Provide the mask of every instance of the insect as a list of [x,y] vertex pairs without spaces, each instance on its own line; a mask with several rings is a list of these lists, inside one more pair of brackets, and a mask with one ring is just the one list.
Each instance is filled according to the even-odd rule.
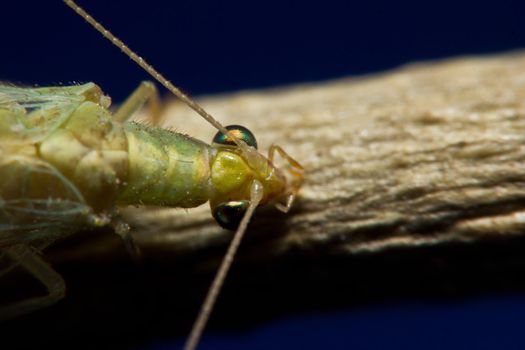
[[[17,266],[24,268],[48,288],[48,295],[25,300],[0,308],[0,319],[23,314],[54,303],[64,296],[65,284],[61,277],[37,253],[54,242],[82,228],[110,225],[122,236],[130,249],[134,249],[127,226],[119,220],[117,206],[142,204],[181,207],[194,207],[209,201],[213,217],[223,228],[237,230],[213,282],[186,345],[186,350],[195,348],[248,223],[258,205],[271,204],[285,212],[289,210],[303,182],[303,168],[279,146],[271,145],[267,158],[258,152],[255,138],[248,129],[240,126],[224,127],[192,100],[161,75],[72,1],[65,0],[66,4],[167,88],[219,130],[210,144],[156,126],[128,122],[129,118],[148,101],[155,101],[156,89],[151,82],[143,82],[113,114],[109,111],[110,100],[95,83],[64,87],[28,88],[0,85],[0,176],[3,180],[0,184],[0,256],[13,262],[2,274]],[[277,154],[288,163],[279,169],[272,163]],[[153,124],[158,124],[158,119],[153,116]]]

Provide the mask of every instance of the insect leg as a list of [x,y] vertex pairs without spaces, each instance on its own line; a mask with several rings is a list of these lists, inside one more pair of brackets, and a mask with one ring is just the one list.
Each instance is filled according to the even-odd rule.
[[142,261],[142,256],[141,252],[139,248],[135,243],[131,234],[129,225],[122,220],[118,216],[112,223],[113,228],[116,234],[120,236],[123,241],[125,248],[135,263],[140,264]]
[[28,247],[24,245],[16,245],[6,249],[7,255],[13,260],[17,262],[44,285],[45,285],[48,291],[48,295],[41,297],[35,297],[25,300],[0,308],[0,320],[4,320],[32,312],[43,307],[53,304],[63,298],[65,293],[65,284],[61,276],[55,271],[33,251]]
[[273,144],[269,147],[268,154],[268,159],[272,162],[274,161],[275,151],[277,151],[281,157],[288,161],[290,166],[296,169],[297,172],[302,174],[302,173],[304,169],[303,168],[296,160],[286,153],[283,148],[277,145]]
[[133,92],[120,106],[113,116],[114,119],[119,122],[126,122],[132,115],[143,107],[145,103],[148,103],[148,113],[152,121],[153,125],[158,125],[161,121],[161,104],[157,88],[151,81],[143,81]]
[[289,155],[278,145],[272,144],[269,149],[268,153],[268,157],[269,161],[273,163],[275,156],[276,151],[282,158],[288,162],[286,170],[289,174],[292,181],[291,188],[292,186],[292,191],[288,193],[284,204],[280,203],[275,203],[275,207],[282,212],[287,213],[290,209],[295,199],[297,193],[303,181],[304,177],[304,168],[293,158]]

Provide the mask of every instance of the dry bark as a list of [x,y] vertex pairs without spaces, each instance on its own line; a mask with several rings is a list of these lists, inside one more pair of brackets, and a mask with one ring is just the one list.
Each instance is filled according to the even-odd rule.
[[[205,108],[225,124],[242,123],[254,131],[263,150],[273,142],[280,144],[306,168],[306,181],[292,212],[287,215],[279,215],[270,210],[260,213],[253,221],[248,234],[257,237],[257,246],[250,246],[250,254],[262,260],[291,251],[312,251],[334,254],[351,254],[389,249],[393,247],[416,247],[455,242],[476,241],[490,237],[521,235],[525,227],[525,53],[513,53],[486,57],[470,57],[407,66],[377,75],[262,91],[243,92],[199,100]],[[127,209],[123,215],[133,228],[135,239],[145,251],[172,254],[190,254],[207,247],[226,243],[231,235],[217,226],[205,206],[189,212],[173,209]],[[204,139],[211,139],[214,131],[178,102],[173,102],[166,110],[166,125]]]
[[[306,167],[306,181],[294,208],[287,216],[270,209],[260,211],[252,222],[208,328],[238,329],[294,313],[315,312],[393,300],[410,300],[525,290],[523,247],[525,240],[519,238],[525,230],[525,52],[485,57],[471,57],[407,66],[382,74],[308,85],[203,98],[202,105],[225,124],[242,123],[254,131],[263,150],[276,141]],[[85,232],[52,247],[45,255],[64,277],[69,289],[65,300],[50,308],[3,327],[5,334],[25,334],[29,329],[32,336],[23,339],[28,348],[48,343],[87,341],[94,333],[131,348],[163,338],[187,333],[231,234],[216,226],[206,206],[194,210],[130,208],[123,211],[124,218],[130,223],[134,238],[145,254],[142,268],[132,265],[119,238],[106,232]],[[176,101],[166,108],[166,125],[204,140],[213,138],[214,130]],[[6,280],[18,291],[23,276]]]

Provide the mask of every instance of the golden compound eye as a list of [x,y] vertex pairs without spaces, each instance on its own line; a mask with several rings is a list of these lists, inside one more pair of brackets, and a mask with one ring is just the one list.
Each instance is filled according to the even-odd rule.
[[[239,125],[230,125],[225,127],[227,130],[232,132],[237,138],[244,141],[248,145],[253,147],[257,150],[257,142],[255,137],[251,131],[244,127]],[[213,144],[231,146],[236,146],[232,139],[228,136],[220,132],[218,132],[214,137],[212,142]]]
[[245,200],[239,201],[233,201],[222,203],[215,207],[212,214],[215,219],[220,226],[226,229],[231,230],[236,230],[240,223],[249,205],[249,201]]

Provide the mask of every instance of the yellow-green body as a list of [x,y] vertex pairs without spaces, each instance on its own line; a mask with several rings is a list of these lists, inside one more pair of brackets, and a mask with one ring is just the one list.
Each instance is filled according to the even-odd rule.
[[148,205],[156,205],[187,208],[195,207],[208,201],[213,191],[210,179],[210,165],[216,151],[205,143],[182,134],[175,133],[164,129],[148,127],[147,125],[134,123],[124,123],[123,127],[128,143],[128,172],[124,188],[118,193],[117,204],[133,204],[142,203]]
[[0,249],[19,243],[29,244],[38,248],[43,247],[64,235],[89,225],[101,226],[112,222],[118,205],[150,205],[180,207],[195,207],[209,200],[212,207],[223,202],[249,199],[249,187],[255,178],[266,184],[263,204],[284,191],[285,180],[264,158],[252,160],[264,171],[257,172],[243,158],[243,153],[231,147],[213,147],[191,137],[160,128],[132,122],[119,122],[109,111],[110,100],[93,82],[84,85],[68,87],[28,89],[0,85],[0,178],[4,180],[0,184]]
[[211,156],[215,153],[209,145],[186,136],[166,130],[130,122],[114,121],[108,109],[110,100],[102,94],[97,86],[91,83],[80,86],[60,88],[26,89],[11,87],[0,87],[0,178],[4,180],[0,185],[0,247],[22,242],[54,240],[62,235],[88,225],[102,225],[110,222],[117,204],[140,204],[194,207],[207,201],[211,192],[210,169]]
[[187,136],[147,125],[130,122],[121,123],[112,121],[112,116],[105,108],[91,101],[85,101],[77,108],[63,126],[37,145],[36,149],[40,158],[56,168],[71,180],[84,196],[88,205],[98,211],[110,209],[116,204],[136,204],[184,207],[194,207],[208,201],[210,192],[210,164],[213,151],[209,145]]
[[[76,86],[40,88],[36,89],[0,85],[0,276],[10,268],[1,270],[5,260],[12,262],[8,266],[20,265],[46,286],[49,295],[31,298],[6,306],[0,305],[0,321],[36,310],[59,300],[65,295],[64,280],[37,253],[57,240],[87,227],[112,225],[132,253],[136,252],[128,234],[128,227],[119,220],[117,206],[122,205],[149,205],[179,207],[195,207],[209,200],[214,218],[224,228],[235,229],[244,213],[250,217],[256,205],[272,204],[284,211],[288,210],[302,182],[302,167],[279,147],[272,144],[267,159],[252,146],[237,139],[233,144],[217,142],[209,145],[190,137],[157,127],[126,121],[156,89],[150,82],[143,82],[114,114],[109,111],[110,99],[93,83]],[[284,172],[272,165],[275,151],[290,163]],[[220,141],[229,139],[230,135],[229,131],[220,134]]]

